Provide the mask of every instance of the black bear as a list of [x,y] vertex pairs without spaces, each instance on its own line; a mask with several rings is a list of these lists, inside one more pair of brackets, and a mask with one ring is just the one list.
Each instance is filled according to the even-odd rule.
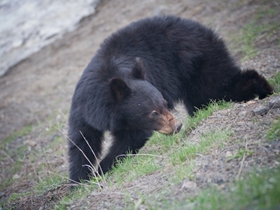
[[261,99],[273,93],[273,89],[264,78],[254,70],[241,71],[230,56],[224,43],[212,30],[196,22],[173,16],[163,16],[143,19],[133,23],[113,34],[102,43],[98,51],[84,71],[76,87],[71,106],[69,122],[69,139],[70,179],[74,182],[89,179],[92,172],[89,167],[95,164],[101,153],[103,135],[105,131],[110,131],[114,139],[108,153],[98,166],[98,174],[106,173],[115,165],[117,159],[129,152],[135,154],[145,143],[154,131],[170,134],[178,132],[181,126],[168,111],[173,109],[176,102],[183,102],[189,114],[193,115],[196,109],[208,104],[212,100],[221,100],[241,102],[250,100],[257,96]]

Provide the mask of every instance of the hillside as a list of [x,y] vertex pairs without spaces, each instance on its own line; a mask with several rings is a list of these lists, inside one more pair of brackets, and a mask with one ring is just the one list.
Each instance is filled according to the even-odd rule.
[[[103,0],[98,6],[95,14],[83,19],[78,28],[15,66],[4,76],[0,78],[0,122],[1,160],[0,189],[1,209],[154,209],[194,209],[205,204],[204,209],[226,209],[218,204],[224,202],[228,209],[234,209],[240,201],[234,195],[239,194],[248,201],[239,209],[248,209],[252,205],[258,209],[280,206],[280,202],[276,203],[269,194],[280,184],[280,136],[279,131],[280,105],[280,37],[280,4],[273,0],[261,0],[205,1],[201,0],[169,1],[146,0],[138,1]],[[130,158],[111,174],[104,178],[92,181],[91,185],[86,185],[75,191],[69,192],[67,182],[68,171],[67,150],[67,122],[71,99],[76,84],[83,70],[97,50],[101,42],[113,32],[135,20],[150,16],[171,14],[195,20],[214,29],[225,41],[230,51],[242,68],[253,68],[270,80],[277,92],[267,99],[261,100],[256,99],[246,103],[211,105],[208,111],[202,111],[202,117],[189,118],[180,104],[173,113],[185,124],[183,130],[177,135],[167,137],[156,133],[136,158]],[[108,134],[104,146],[110,145],[110,138]],[[255,175],[255,182],[246,180]],[[255,187],[259,189],[248,188],[246,182]],[[227,198],[232,198],[232,203],[227,203]],[[222,198],[212,197],[215,193]],[[257,177],[265,177],[260,181]],[[273,195],[279,195],[276,190]],[[243,179],[245,183],[240,184]]]

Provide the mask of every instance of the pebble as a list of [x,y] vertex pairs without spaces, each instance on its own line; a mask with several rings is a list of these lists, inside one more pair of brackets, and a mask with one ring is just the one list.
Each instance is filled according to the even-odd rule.
[[26,140],[24,143],[32,147],[35,147],[37,144],[37,142],[33,140]]
[[14,174],[13,179],[16,180],[14,179],[19,179],[21,177],[17,174]]
[[227,151],[225,155],[226,157],[230,157],[233,156],[232,152],[228,151]]
[[237,115],[242,116],[246,115],[247,111],[242,111]]
[[192,181],[184,181],[182,185],[181,189],[184,189],[194,191],[197,187],[197,186],[196,182]]

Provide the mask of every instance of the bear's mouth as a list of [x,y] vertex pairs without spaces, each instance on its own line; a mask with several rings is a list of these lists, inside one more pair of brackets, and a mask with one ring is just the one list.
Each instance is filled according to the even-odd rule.
[[170,135],[179,133],[182,127],[182,123],[176,121],[174,118],[168,120],[167,121],[165,117],[163,117],[163,121],[162,126],[156,131],[158,132],[166,135]]
[[165,126],[160,129],[156,131],[158,132],[166,135],[170,135],[179,133],[182,127],[182,123],[177,123],[174,127],[166,126]]

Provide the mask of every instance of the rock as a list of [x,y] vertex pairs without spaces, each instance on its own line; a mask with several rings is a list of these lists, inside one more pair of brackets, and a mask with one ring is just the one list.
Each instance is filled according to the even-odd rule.
[[32,147],[35,147],[37,144],[38,143],[34,140],[26,140],[24,143]]
[[268,107],[262,106],[257,108],[256,108],[253,110],[252,111],[253,115],[256,115],[254,116],[259,115],[263,115],[267,114],[268,110],[269,110]]
[[251,100],[247,102],[248,105],[253,104],[257,103],[255,102],[257,101]]
[[182,189],[193,191],[196,190],[197,185],[196,182],[192,181],[184,181],[181,188]]
[[226,157],[230,157],[233,156],[232,152],[228,151],[227,151],[225,155]]
[[14,174],[13,179],[16,180],[14,179],[19,179],[21,177],[17,174]]
[[245,116],[247,112],[248,111],[241,111],[241,113],[240,111],[238,115],[241,116]]
[[[0,192],[0,198],[5,197],[6,196],[4,192]],[[0,210],[2,209],[0,206]]]
[[280,96],[279,96],[275,98],[272,98],[269,102],[269,107],[270,109],[279,108],[280,106]]

